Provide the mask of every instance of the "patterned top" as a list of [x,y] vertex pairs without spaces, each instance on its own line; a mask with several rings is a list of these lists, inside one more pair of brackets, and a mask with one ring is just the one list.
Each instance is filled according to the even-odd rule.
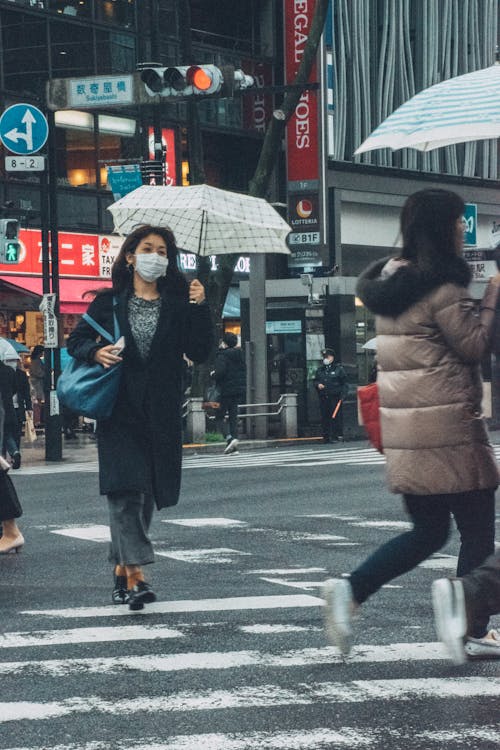
[[160,313],[161,303],[161,298],[151,300],[147,300],[134,295],[129,298],[128,305],[128,315],[133,337],[141,357],[144,361],[148,358],[152,341],[157,327]]

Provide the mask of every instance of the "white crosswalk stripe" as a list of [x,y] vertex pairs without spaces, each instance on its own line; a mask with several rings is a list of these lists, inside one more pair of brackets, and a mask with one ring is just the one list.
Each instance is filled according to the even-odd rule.
[[[217,733],[183,736],[178,736],[171,741],[163,742],[154,737],[146,738],[139,741],[129,740],[121,740],[118,750],[332,750],[336,748],[374,748],[381,735],[371,729],[358,730],[354,728],[344,727],[342,731],[320,727],[303,733],[298,731],[282,732],[260,732],[223,734]],[[418,746],[427,750],[443,750],[449,741],[457,741],[461,748],[497,747],[500,742],[500,731],[496,725],[484,725],[471,728],[464,726],[441,732],[436,731],[414,732],[400,735],[404,747],[409,748]],[[116,744],[107,742],[93,742],[81,744],[52,745],[51,750],[117,750]],[[12,748],[9,750],[48,750],[46,746]],[[479,746],[478,742],[486,743]]]
[[[246,594],[252,592],[253,581],[276,587],[259,590],[259,595],[208,598],[160,601],[137,613],[125,607],[99,606],[34,609],[18,612],[19,625],[0,635],[0,747],[4,750],[251,750],[377,750],[381,748],[447,750],[500,746],[500,728],[493,717],[500,690],[500,676],[487,666],[470,664],[461,673],[451,669],[441,644],[420,636],[417,622],[390,644],[390,634],[378,633],[376,642],[358,626],[358,640],[346,662],[323,638],[320,585],[327,571],[306,558],[296,568],[278,554],[267,569],[263,559],[241,555]],[[321,539],[304,529],[288,531],[295,543],[354,544],[367,529],[389,535],[405,528],[405,522],[324,513],[325,531]],[[196,535],[200,528],[227,534],[224,545],[201,551],[234,553],[233,541],[252,530],[252,524],[237,518],[213,517],[171,519],[162,529]],[[108,539],[106,526],[54,527],[60,543],[68,544],[68,536],[80,544],[91,544]],[[152,718],[147,736],[137,738],[123,718],[137,714]],[[289,460],[310,462],[311,451],[273,451],[275,466]],[[454,556],[441,554],[430,559],[424,566],[443,569],[456,566]],[[360,460],[363,449],[335,449],[326,453],[354,460]],[[353,721],[352,706],[365,717],[365,724]],[[475,716],[472,701],[480,702],[483,710]],[[325,461],[326,451],[318,449],[312,454]],[[419,711],[430,723],[416,724]],[[335,521],[335,528],[327,529],[328,520]],[[307,513],[297,519],[305,523]]]
[[[384,465],[385,457],[372,448],[349,447],[328,449],[323,447],[309,447],[311,448],[272,449],[261,451],[241,451],[226,456],[222,454],[205,454],[185,456],[183,460],[183,470],[200,469],[226,469],[260,467],[287,467],[292,468],[342,464],[363,466]],[[66,463],[50,465],[28,465],[17,471],[16,476],[29,476],[47,474],[58,474],[83,472],[90,473],[96,473],[98,469],[97,461]],[[496,458],[500,461],[500,445],[493,445]]]
[[[500,677],[490,674],[457,674],[450,671],[442,644],[424,641],[355,645],[346,664],[335,648],[324,645],[321,623],[316,619],[321,598],[305,595],[279,597],[234,597],[228,599],[160,602],[137,614],[119,606],[25,611],[19,614],[37,629],[4,633],[0,641],[0,670],[3,681],[15,680],[19,688],[0,697],[0,740],[2,728],[33,727],[37,739],[46,727],[69,727],[68,722],[84,722],[90,714],[97,722],[77,744],[68,740],[67,731],[61,730],[59,742],[0,745],[7,750],[162,750],[325,750],[329,748],[381,748],[396,736],[404,748],[420,737],[418,746],[434,750],[454,749],[500,741],[499,725],[445,723],[420,732],[406,727],[404,718],[396,727],[390,719],[399,714],[390,709],[395,702],[428,704],[453,700],[458,717],[460,701],[497,699],[500,692]],[[157,734],[140,739],[125,736],[111,742],[105,727],[115,717],[129,716],[132,712],[166,718],[155,724]],[[362,729],[342,722],[342,711],[355,704],[384,713],[384,721]],[[200,715],[209,729],[221,714],[235,731],[201,732],[169,734],[176,717],[182,717],[180,728],[190,724],[189,717]],[[340,718],[310,727],[286,729],[290,710],[321,710],[323,716]],[[126,694],[109,695],[109,677],[126,677]],[[52,686],[41,700],[29,696],[30,680]],[[245,622],[247,613],[259,607],[267,619],[258,623]],[[283,724],[274,731],[264,731],[266,711]],[[305,608],[315,617],[317,624],[296,624]],[[240,731],[240,718],[244,713],[246,725],[255,712],[253,731]],[[210,675],[190,688],[189,674]],[[311,646],[293,647],[292,640],[306,636]],[[240,647],[220,650],[220,632],[227,641]],[[44,629],[40,626],[57,618],[60,628]],[[444,673],[428,674],[431,665],[443,665]],[[214,649],[189,649],[200,640]],[[288,622],[275,621],[276,613],[286,611]],[[92,655],[74,650],[92,643]],[[141,618],[129,625],[123,615]],[[156,677],[162,690],[150,689]],[[237,613],[237,618],[226,619],[224,612]],[[68,620],[75,621],[75,627],[63,627]],[[159,726],[165,727],[166,735],[158,734]],[[186,615],[198,613],[195,619],[186,619]],[[387,677],[379,676],[385,664]],[[101,616],[111,624],[100,625]],[[426,666],[418,676],[419,665]]]
[[[317,447],[308,448],[273,449],[254,451],[242,451],[226,456],[222,454],[210,454],[188,455],[183,458],[183,470],[207,468],[224,469],[259,467],[288,466],[292,467],[309,466],[328,464],[344,464],[377,465],[385,463],[384,457],[373,449],[352,447],[348,448],[335,448],[329,449]],[[50,465],[28,465],[17,471],[15,476],[24,476],[80,472],[96,473],[98,468],[97,461],[75,463],[66,463]]]

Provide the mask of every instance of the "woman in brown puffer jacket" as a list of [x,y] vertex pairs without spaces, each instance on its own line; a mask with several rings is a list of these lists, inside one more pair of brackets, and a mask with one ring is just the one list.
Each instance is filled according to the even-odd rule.
[[[415,567],[447,542],[452,514],[462,536],[457,575],[465,575],[494,551],[495,491],[500,477],[481,411],[482,387],[479,362],[491,347],[496,304],[500,286],[500,273],[489,282],[479,310],[467,291],[472,276],[462,256],[464,203],[458,195],[444,190],[423,190],[409,197],[401,212],[402,251],[400,257],[376,261],[358,279],[357,294],[369,310],[376,314],[378,376],[382,436],[390,491],[402,494],[414,528],[381,546],[346,579],[329,579],[324,586],[328,635],[344,654],[348,652],[353,609],[390,580]],[[488,618],[477,618],[470,640],[497,639],[500,656],[500,636],[487,630]]]

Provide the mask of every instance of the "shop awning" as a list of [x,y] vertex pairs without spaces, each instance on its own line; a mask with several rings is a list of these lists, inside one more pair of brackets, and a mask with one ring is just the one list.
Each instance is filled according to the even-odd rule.
[[[111,280],[93,279],[74,279],[60,278],[60,309],[61,313],[83,314],[86,310],[90,301],[93,300],[91,296],[82,297],[86,292],[90,292],[97,289],[111,286]],[[30,292],[42,296],[42,278],[38,277],[21,275],[17,276],[11,275],[1,275],[0,279],[8,284],[12,287],[17,287],[21,290]]]

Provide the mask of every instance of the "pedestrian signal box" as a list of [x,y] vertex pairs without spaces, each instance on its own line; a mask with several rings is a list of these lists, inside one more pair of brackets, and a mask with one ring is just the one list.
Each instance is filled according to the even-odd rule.
[[18,239],[19,231],[19,222],[15,219],[0,219],[0,262],[7,264],[17,264],[20,260],[21,245]]

